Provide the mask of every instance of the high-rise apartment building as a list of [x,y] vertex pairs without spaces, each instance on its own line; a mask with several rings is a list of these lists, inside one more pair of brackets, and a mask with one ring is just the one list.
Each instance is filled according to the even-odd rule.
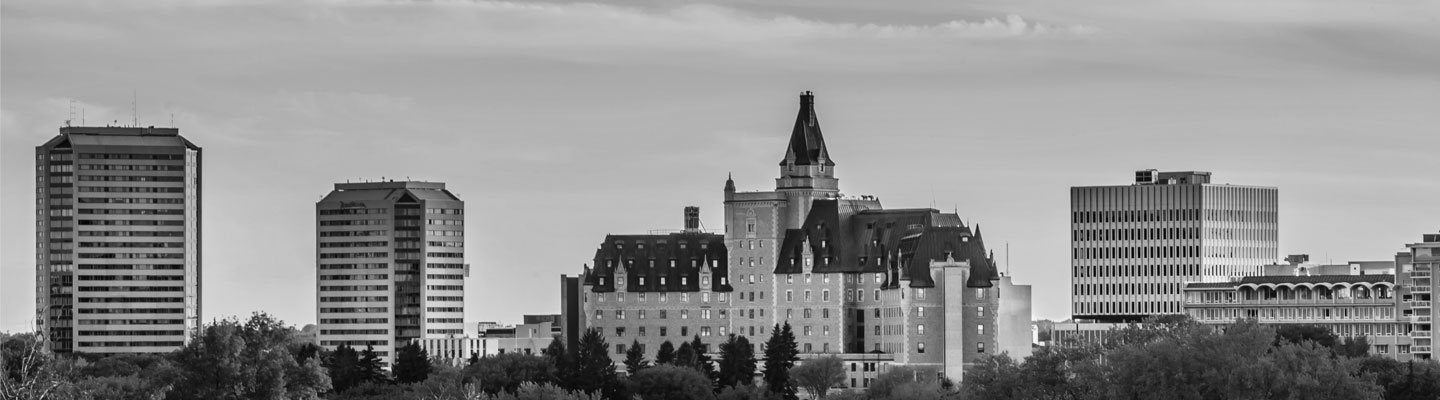
[[1222,282],[1241,277],[1261,274],[1263,266],[1278,260],[1277,208],[1279,191],[1273,187],[1210,184],[1211,173],[1197,171],[1173,172],[1137,171],[1133,185],[1071,187],[1072,269],[1072,314],[1075,318],[1105,322],[1135,321],[1149,315],[1182,313],[1185,282]]
[[198,328],[201,309],[201,149],[172,128],[110,127],[63,127],[59,135],[36,148],[37,244],[37,328],[48,337],[51,349],[58,352],[115,353],[162,353],[180,348]]
[[1434,272],[1440,269],[1440,233],[1436,234],[1423,234],[1421,242],[1408,244],[1406,252],[1397,253],[1396,258],[1400,288],[1399,293],[1401,297],[1400,310],[1401,315],[1409,324],[1409,332],[1413,342],[1412,346],[1403,350],[1414,354],[1416,359],[1434,359],[1434,321],[1440,316],[1433,304],[1435,292],[1440,291],[1440,284],[1434,277]]
[[393,360],[395,350],[415,339],[463,335],[464,278],[468,277],[468,267],[464,262],[464,203],[445,188],[444,183],[400,181],[335,184],[334,190],[317,203],[317,308],[320,345],[330,350],[344,344],[361,350],[371,345],[387,364]]

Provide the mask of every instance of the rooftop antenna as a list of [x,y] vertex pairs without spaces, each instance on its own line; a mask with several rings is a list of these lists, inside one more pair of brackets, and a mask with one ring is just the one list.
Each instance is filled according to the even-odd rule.
[[138,120],[138,113],[137,109],[138,97],[138,90],[132,89],[132,127],[139,127]]
[[1010,246],[1007,240],[1006,245],[1006,276],[1011,276],[1010,267]]
[[66,127],[70,127],[72,122],[75,118],[75,99],[71,97],[69,105],[69,118],[66,119],[65,122]]

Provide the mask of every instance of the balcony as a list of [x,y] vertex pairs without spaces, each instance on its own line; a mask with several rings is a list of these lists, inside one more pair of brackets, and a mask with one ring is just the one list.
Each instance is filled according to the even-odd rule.
[[1430,308],[1431,306],[1431,301],[1411,301],[1411,304],[1412,308]]
[[1432,276],[1431,271],[1427,270],[1422,271],[1420,270],[1416,270],[1411,272],[1411,277],[1417,278],[1424,277],[1428,277]]
[[1411,286],[1409,289],[1411,293],[1431,293],[1431,289],[1428,285],[1424,286],[1420,286]]
[[1411,316],[1409,320],[1413,323],[1428,323],[1432,320],[1430,316]]
[[1410,336],[1414,338],[1425,338],[1432,337],[1433,332],[1429,331],[1410,331]]
[[1411,353],[1432,353],[1432,346],[1411,346]]

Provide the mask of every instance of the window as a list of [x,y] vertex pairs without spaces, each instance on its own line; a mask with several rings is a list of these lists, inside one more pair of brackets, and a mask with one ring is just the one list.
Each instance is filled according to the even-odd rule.
[[[667,336],[668,334],[668,327],[661,326],[659,332],[660,336]],[[663,314],[663,309],[662,312]]]
[[789,284],[793,284],[794,282],[794,276],[791,274],[787,274],[786,279],[786,283]]
[[979,306],[978,305],[977,310],[978,317],[984,317],[985,313],[985,310],[984,306]]
[[595,310],[595,319],[597,319],[598,320],[603,318],[603,311],[601,310]]
[[[624,354],[626,350],[626,345],[624,344],[617,344],[616,347],[616,354]],[[616,329],[619,330],[619,328]]]
[[925,353],[925,345],[922,341],[921,343],[917,343],[917,353]]
[[625,319],[624,314],[624,310],[617,310],[615,311],[616,317],[616,319]]
[[983,342],[977,342],[977,353],[985,353],[985,343]]
[[638,318],[641,319],[646,319],[646,310],[641,309],[643,310],[638,310]]
[[623,336],[625,332],[625,327],[616,327],[615,330],[617,338],[619,336]]
[[830,291],[827,289],[822,291],[822,301],[826,301],[826,302],[830,301]]
[[984,335],[985,327],[982,323],[981,325],[977,325],[977,333],[982,336]]
[[667,310],[659,310],[659,318],[662,319],[666,319],[667,317]]
[[793,301],[793,291],[788,289],[785,293],[787,302]]
[[915,325],[915,334],[920,335],[924,335],[925,333],[925,324]]
[[916,298],[922,300],[926,299],[926,289],[924,288],[917,288],[915,294]]
[[807,302],[812,301],[811,290],[805,290],[804,293],[804,300]]
[[874,292],[874,301],[880,301],[880,296],[881,292],[879,289],[875,289]]
[[917,307],[916,312],[917,310],[917,317],[920,318],[924,318],[924,311],[925,307],[921,306],[923,307]]
[[681,318],[684,319],[688,319],[688,310],[681,310]]

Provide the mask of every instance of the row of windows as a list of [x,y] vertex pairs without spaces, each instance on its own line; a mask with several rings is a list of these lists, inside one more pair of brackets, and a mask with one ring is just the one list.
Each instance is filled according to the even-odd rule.
[[378,225],[389,225],[389,219],[357,219],[355,220],[324,220],[319,222],[319,226],[355,226]]
[[464,253],[452,252],[427,252],[426,255],[428,257],[451,258],[462,258]]
[[81,330],[78,336],[161,336],[184,335],[184,330],[129,330],[103,331]]
[[80,231],[78,235],[84,237],[180,237],[185,236],[185,231]]
[[389,296],[343,296],[341,297],[321,297],[320,302],[382,302],[389,301]]
[[426,268],[435,269],[463,269],[465,264],[456,263],[428,263]]
[[[325,341],[321,341],[321,346],[340,346],[342,345],[354,347],[377,346],[385,346],[389,344],[389,341],[385,340],[327,340]],[[380,356],[386,356],[388,352],[384,351],[375,351],[376,354]]]
[[427,301],[463,301],[463,296],[427,296]]
[[464,323],[463,318],[427,318],[426,323]]
[[100,159],[123,160],[186,160],[185,154],[144,154],[122,153],[80,153],[78,159]]
[[428,279],[463,279],[463,275],[455,274],[429,274],[425,277]]
[[185,242],[80,242],[78,247],[87,248],[184,248]]
[[434,208],[427,208],[425,212],[428,214],[438,214],[463,215],[463,209],[456,209]]
[[186,222],[182,220],[79,220],[79,225],[84,226],[88,226],[92,225],[99,226],[183,226]]
[[83,286],[78,288],[80,292],[175,292],[184,291],[185,288],[180,286],[103,286],[97,287]]
[[457,219],[427,219],[426,222],[427,225],[442,225],[440,226],[450,225],[459,226],[464,225],[463,220]]
[[360,252],[356,253],[322,253],[320,256],[321,259],[352,258],[385,258],[389,256],[389,252]]
[[428,285],[427,288],[428,290],[437,291],[463,291],[464,287],[461,285]]
[[435,335],[448,334],[462,334],[464,329],[427,329],[427,334]]
[[1113,283],[1111,284],[1078,284],[1073,287],[1075,295],[1161,295],[1178,294],[1182,292],[1182,284],[1176,283]]
[[463,307],[427,307],[426,312],[463,312]]
[[320,313],[382,313],[389,312],[389,307],[337,307],[335,308],[320,308]]
[[321,319],[319,323],[326,324],[378,324],[389,323],[389,318],[336,318],[334,319]]
[[388,329],[330,329],[326,330],[321,330],[319,334],[328,335],[368,335],[389,334],[390,330]]
[[458,230],[427,230],[426,234],[430,236],[464,236],[464,231]]
[[331,215],[357,215],[380,214],[388,214],[389,210],[384,208],[353,208],[351,209],[338,209],[320,210],[318,214],[324,216]]
[[359,231],[323,231],[319,233],[319,237],[340,237],[363,236],[383,236],[388,235],[389,231],[385,230],[363,230]]
[[76,321],[80,325],[158,325],[183,324],[183,319],[81,319]]
[[84,204],[185,204],[185,198],[115,198],[93,197],[80,197],[77,203]]
[[1090,229],[1072,230],[1072,238],[1077,241],[1133,240],[1195,239],[1200,238],[1201,228],[1163,228],[1133,229]]
[[[625,242],[618,240],[613,243],[615,250],[623,250]],[[687,248],[687,241],[678,241],[679,247],[682,251]],[[655,245],[663,248],[668,244],[665,240],[658,240]],[[700,241],[700,249],[704,250],[708,249],[708,241]],[[646,243],[640,242],[636,244],[638,251],[644,251]]]
[[1075,314],[1085,315],[1094,314],[1109,314],[1128,315],[1170,313],[1177,313],[1182,311],[1179,302],[1131,301],[1129,302],[1075,302]]
[[[713,315],[717,315],[719,320],[727,318],[727,309],[700,309],[698,314],[700,319],[711,319]],[[614,310],[615,318],[621,320],[626,319],[626,310]],[[647,319],[647,310],[634,310],[639,319]],[[683,310],[679,310],[680,319],[689,319],[690,315],[690,310]],[[668,310],[658,310],[658,319],[668,319]],[[595,320],[603,319],[604,310],[595,310]],[[712,311],[718,311],[713,314]],[[761,314],[763,317],[763,309]]]
[[184,302],[184,299],[179,297],[142,297],[106,298],[83,297],[79,298],[79,303],[165,303],[170,302],[179,303]]
[[176,314],[183,313],[185,309],[179,308],[109,308],[105,309],[83,309],[79,310],[79,314]]
[[388,267],[388,265],[384,263],[344,263],[340,264],[320,264],[320,270],[337,270],[360,269],[383,269]]
[[[703,326],[699,328],[698,335],[704,337],[712,336],[715,331],[719,332],[719,336],[725,336],[729,334],[727,326],[720,326],[714,331],[711,326]],[[678,336],[683,337],[690,337],[690,327],[686,326],[680,326]],[[615,336],[622,337],[627,333],[627,327],[614,327]],[[636,327],[636,332],[638,336],[648,336],[647,326]],[[658,336],[669,336],[669,327],[662,326],[658,328]],[[618,354],[624,353],[623,344],[617,344]]]
[[388,285],[354,285],[352,286],[321,286],[320,290],[322,291],[379,291],[388,290]]
[[463,242],[457,241],[428,241],[426,245],[433,247],[463,247]]
[[183,259],[185,254],[179,253],[80,253],[79,258],[102,259]]
[[369,241],[367,242],[322,242],[319,247],[324,248],[337,248],[360,247],[382,247],[389,246],[389,241]]
[[80,264],[78,269],[85,270],[183,270],[185,266],[182,264]]
[[78,180],[82,182],[91,181],[114,182],[184,182],[185,176],[123,176],[101,175],[81,175]]
[[361,274],[359,275],[324,275],[320,276],[320,280],[378,280],[389,279],[389,274]]
[[181,165],[116,165],[94,164],[79,164],[79,170],[115,171],[185,171],[185,166]]
[[183,341],[107,341],[93,342],[83,341],[79,343],[79,347],[174,347],[183,346]]
[[83,186],[79,188],[80,192],[118,193],[185,193],[185,187],[128,187],[106,186],[97,187],[95,186]]
[[86,215],[96,214],[105,215],[184,215],[185,209],[80,209],[77,214]]
[[177,281],[184,280],[184,275],[82,275],[78,277],[80,281]]
[[[630,293],[622,293],[614,293],[616,301],[621,302],[625,302]],[[646,302],[648,293],[642,292],[633,293],[639,302]],[[597,293],[596,296],[598,301],[603,303],[610,297],[610,293]],[[728,293],[722,292],[717,294],[717,300],[720,302],[727,302],[729,297]],[[668,302],[668,292],[661,292],[657,294],[659,302]],[[680,292],[680,302],[690,302],[690,296],[689,292]],[[709,302],[711,299],[709,292],[701,292],[701,302]],[[584,299],[587,303],[589,300],[589,293],[586,293]]]

